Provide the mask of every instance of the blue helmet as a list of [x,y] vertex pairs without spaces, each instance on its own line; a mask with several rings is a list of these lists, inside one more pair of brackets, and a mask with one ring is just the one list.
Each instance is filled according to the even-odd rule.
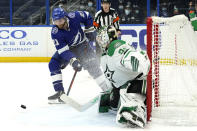
[[53,21],[58,20],[65,17],[66,13],[64,10],[65,9],[59,8],[55,8],[52,13],[52,17]]

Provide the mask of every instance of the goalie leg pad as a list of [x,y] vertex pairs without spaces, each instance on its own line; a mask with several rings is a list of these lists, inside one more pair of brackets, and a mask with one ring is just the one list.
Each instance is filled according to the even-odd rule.
[[118,111],[116,119],[116,122],[119,124],[131,127],[139,127],[144,128],[144,127],[146,124],[146,108],[143,101],[144,101],[144,96],[143,96],[139,94],[132,93],[128,93],[126,94],[121,94],[121,106]]
[[139,112],[138,114],[137,111],[139,107],[135,106],[137,107],[124,107],[122,108],[117,122],[121,124],[125,125],[129,127],[139,127],[144,128],[145,124],[146,124],[146,120],[142,114],[142,117],[139,116]]

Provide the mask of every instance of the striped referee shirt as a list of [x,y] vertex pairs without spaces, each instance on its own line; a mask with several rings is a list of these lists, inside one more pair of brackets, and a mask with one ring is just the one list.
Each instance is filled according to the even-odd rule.
[[109,12],[107,13],[104,12],[103,9],[99,11],[95,14],[95,16],[93,24],[95,28],[95,29],[99,29],[100,27],[105,26],[113,25],[117,30],[118,31],[120,31],[119,26],[119,17],[115,10],[116,9],[110,8]]

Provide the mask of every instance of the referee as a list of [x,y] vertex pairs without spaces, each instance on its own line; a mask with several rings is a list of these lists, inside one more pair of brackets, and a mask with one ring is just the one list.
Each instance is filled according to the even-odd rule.
[[93,23],[94,27],[98,30],[100,27],[105,26],[113,25],[116,29],[119,36],[121,33],[119,27],[119,17],[115,10],[116,9],[110,8],[111,5],[110,0],[102,0],[101,2],[102,10],[98,11],[95,15],[94,21]]
[[[121,33],[119,27],[119,17],[115,10],[116,9],[110,8],[111,4],[110,0],[102,0],[101,3],[102,9],[95,14],[95,17],[93,23],[94,26],[97,31],[98,31],[100,27],[112,25],[116,28],[117,32],[118,37]],[[100,60],[100,57],[102,53],[101,49],[97,41],[96,44],[96,54],[99,59]],[[99,64],[100,62],[99,60]]]

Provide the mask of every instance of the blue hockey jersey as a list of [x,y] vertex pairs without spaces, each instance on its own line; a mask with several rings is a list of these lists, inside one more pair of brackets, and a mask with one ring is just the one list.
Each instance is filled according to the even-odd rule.
[[89,28],[93,26],[93,20],[89,13],[85,11],[75,11],[77,12],[73,12],[66,14],[66,16],[68,21],[68,25],[69,29],[68,30],[60,29],[55,25],[52,27],[51,36],[53,40],[58,53],[64,60],[68,61],[72,58],[76,56],[70,51],[69,50],[70,47],[79,45],[80,44],[87,40],[87,39],[81,27],[81,23],[85,25],[85,28]]

